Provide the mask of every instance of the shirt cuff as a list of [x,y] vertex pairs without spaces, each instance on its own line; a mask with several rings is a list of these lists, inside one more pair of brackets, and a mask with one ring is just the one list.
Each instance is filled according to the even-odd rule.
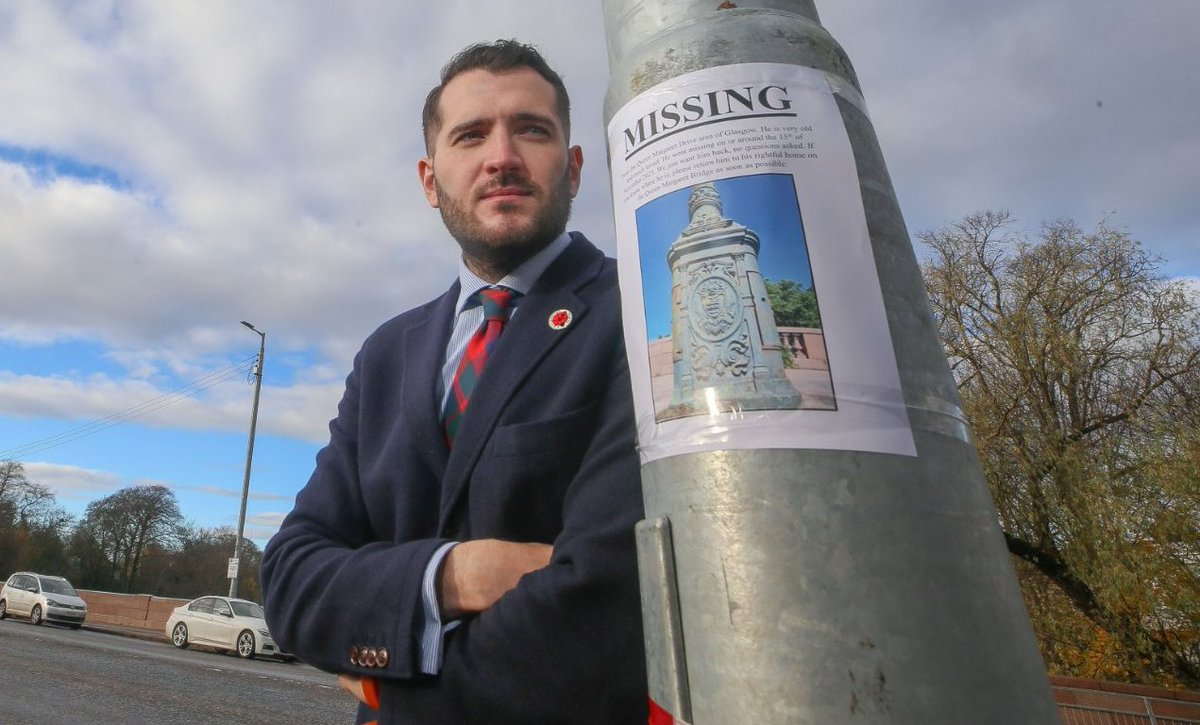
[[433,675],[438,674],[441,670],[445,635],[459,624],[458,619],[443,625],[441,620],[440,609],[436,586],[439,569],[448,552],[460,542],[448,542],[437,549],[431,557],[424,571],[422,582],[422,594],[424,614],[424,624],[420,644],[421,673]]

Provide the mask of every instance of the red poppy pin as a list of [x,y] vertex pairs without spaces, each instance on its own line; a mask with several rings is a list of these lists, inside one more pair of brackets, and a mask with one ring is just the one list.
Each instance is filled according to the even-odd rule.
[[552,313],[548,319],[548,324],[551,329],[556,330],[562,330],[568,327],[571,323],[573,319],[572,313],[566,309],[559,309]]

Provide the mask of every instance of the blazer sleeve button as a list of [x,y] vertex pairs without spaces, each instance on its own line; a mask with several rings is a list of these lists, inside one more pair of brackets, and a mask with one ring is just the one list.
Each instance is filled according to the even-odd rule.
[[353,644],[350,648],[349,654],[350,664],[355,666],[359,666],[359,648]]
[[362,665],[366,667],[375,667],[377,652],[374,648],[368,648],[360,654],[360,660]]
[[376,659],[377,665],[382,668],[386,667],[390,658],[389,653],[386,647],[382,647],[378,649]]

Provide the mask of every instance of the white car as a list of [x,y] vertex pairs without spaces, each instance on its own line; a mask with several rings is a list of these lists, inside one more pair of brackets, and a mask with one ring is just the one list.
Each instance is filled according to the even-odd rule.
[[59,623],[78,629],[86,619],[87,605],[67,580],[63,577],[43,575],[29,572],[20,572],[12,574],[0,590],[0,620],[9,615],[27,616],[33,624],[39,625],[44,622]]
[[236,652],[240,657],[271,656],[289,661],[294,658],[279,650],[269,632],[262,607],[258,604],[247,600],[217,596],[204,596],[196,599],[175,609],[167,620],[166,633],[176,647],[186,648],[191,644],[203,645]]

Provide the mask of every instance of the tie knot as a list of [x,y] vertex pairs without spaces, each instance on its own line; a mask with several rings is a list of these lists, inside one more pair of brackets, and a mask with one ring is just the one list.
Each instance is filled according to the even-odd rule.
[[503,287],[494,287],[481,289],[477,294],[484,313],[485,321],[500,320],[506,320],[509,306],[517,293],[510,289]]

